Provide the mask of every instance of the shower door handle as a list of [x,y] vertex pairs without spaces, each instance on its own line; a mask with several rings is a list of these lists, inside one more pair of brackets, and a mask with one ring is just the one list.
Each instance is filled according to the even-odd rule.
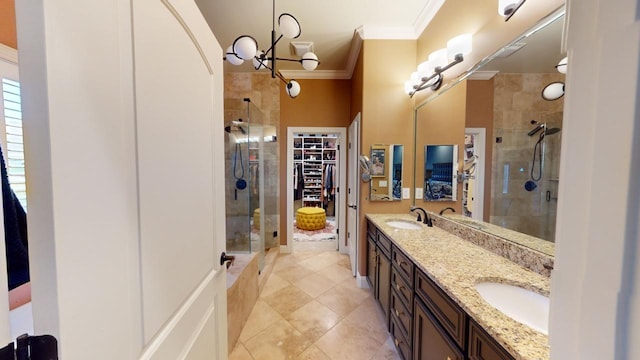
[[551,199],[551,193],[550,191],[546,191],[546,200],[548,203]]
[[227,270],[235,261],[235,256],[229,255],[228,255],[224,252],[221,253],[220,261],[220,265],[226,265]]

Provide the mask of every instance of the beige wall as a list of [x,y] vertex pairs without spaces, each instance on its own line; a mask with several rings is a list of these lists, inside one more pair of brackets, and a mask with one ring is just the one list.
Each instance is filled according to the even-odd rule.
[[485,165],[484,174],[484,198],[483,219],[489,221],[491,203],[492,163],[493,144],[495,143],[495,139],[493,135],[494,101],[494,79],[482,81],[476,80],[467,81],[466,118],[466,128],[482,128],[486,129],[486,138],[484,160]]
[[[362,47],[363,61],[362,74],[363,84],[362,93],[361,152],[368,154],[372,144],[405,144],[404,152],[403,181],[405,187],[412,187],[413,179],[413,101],[404,91],[404,82],[407,76],[415,69],[416,42],[412,40],[365,40]],[[369,201],[369,191],[368,184],[361,183],[360,210],[361,229],[359,239],[361,249],[366,249],[366,223],[363,216],[368,213],[405,213],[409,211],[412,201],[406,200],[389,202]],[[359,274],[366,274],[366,254],[363,250],[359,255]]]
[[17,49],[16,22],[15,11],[15,0],[0,0],[0,43],[15,49]]
[[[454,172],[458,170],[463,160],[464,137],[466,117],[467,82],[462,82],[453,88],[419,109],[417,113],[416,138],[416,187],[423,187],[424,171],[424,153],[425,145],[458,145],[458,168],[454,168]],[[457,213],[462,213],[462,187],[458,183],[457,192],[457,201],[425,201],[421,199],[416,199],[416,205],[433,212],[437,212],[446,207],[453,207]]]
[[285,91],[284,84],[280,84],[281,114],[278,140],[280,151],[280,171],[280,197],[279,201],[282,217],[280,224],[280,233],[281,244],[287,244],[287,223],[283,218],[286,214],[286,184],[287,168],[285,162],[287,158],[287,127],[348,127],[351,121],[350,114],[352,89],[350,80],[298,80],[302,89],[300,95],[294,99],[289,98]]

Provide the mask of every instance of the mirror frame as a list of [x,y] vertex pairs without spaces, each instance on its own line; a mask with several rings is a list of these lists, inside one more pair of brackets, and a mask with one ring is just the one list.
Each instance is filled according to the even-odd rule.
[[[402,190],[404,167],[404,144],[372,144],[370,150],[370,160],[368,161],[369,171],[369,201],[380,201],[384,202],[393,201],[402,201]],[[395,193],[395,181],[394,162],[395,154],[398,148],[401,149],[400,168],[400,177],[398,185],[399,187],[397,197]],[[391,189],[382,197],[374,199],[374,187],[377,182],[384,182],[384,188]],[[380,161],[382,157],[382,172],[376,172],[376,160]]]

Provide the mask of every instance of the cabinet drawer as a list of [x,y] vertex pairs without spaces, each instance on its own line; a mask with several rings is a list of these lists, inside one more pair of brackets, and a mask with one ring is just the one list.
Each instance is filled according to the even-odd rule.
[[422,299],[427,307],[433,314],[442,326],[461,349],[465,350],[466,340],[466,313],[456,304],[430,279],[421,271],[417,271],[415,287],[416,295]]
[[390,306],[390,310],[391,316],[395,320],[398,327],[402,332],[406,339],[411,339],[412,331],[412,320],[413,316],[412,311],[409,310],[399,298],[398,294],[394,289],[391,292]]
[[513,358],[474,321],[469,321],[469,360],[513,360]]
[[382,233],[378,231],[377,236],[378,234],[377,239],[378,245],[381,249],[386,255],[388,257],[392,256],[391,255],[391,240]]
[[396,268],[392,266],[391,283],[391,287],[397,292],[400,299],[408,309],[413,309],[413,288],[412,283],[407,283],[405,279],[401,276]]
[[372,237],[375,241],[376,237],[376,233],[377,229],[375,225],[373,225],[368,219],[367,222],[367,231],[368,235]]
[[394,246],[392,253],[392,263],[395,267],[408,283],[413,284],[414,276],[414,267],[413,263],[407,256]]
[[400,356],[404,360],[412,360],[412,351],[411,344],[404,336],[400,330],[398,325],[396,322],[395,318],[392,317],[390,324],[390,332],[391,336]]

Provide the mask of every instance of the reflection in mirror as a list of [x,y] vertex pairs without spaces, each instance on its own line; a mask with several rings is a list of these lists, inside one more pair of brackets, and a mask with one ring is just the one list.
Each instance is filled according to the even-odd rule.
[[[563,98],[549,102],[540,95],[545,86],[555,82],[564,83],[566,75],[557,71],[555,65],[567,55],[562,52],[561,42],[564,17],[563,10],[559,9],[542,20],[530,30],[473,67],[473,72],[465,74],[445,86],[443,90],[416,107],[416,139],[429,137],[428,143],[441,143],[450,142],[463,144],[464,128],[486,129],[486,138],[482,149],[476,148],[467,154],[466,144],[463,160],[470,165],[455,169],[462,172],[462,214],[446,213],[447,217],[467,224],[470,220],[482,226],[475,227],[488,232],[500,226],[511,231],[496,231],[495,235],[518,241],[506,236],[514,231],[532,239],[554,241],[559,175],[560,142],[563,117]],[[460,127],[460,140],[450,141],[451,133],[442,130],[445,123],[457,133],[459,125],[452,122],[455,108],[465,108],[464,125]],[[474,203],[473,193],[484,193],[484,207],[470,211]],[[449,117],[434,121],[434,109],[445,107],[445,102]],[[416,160],[421,164],[421,144],[416,141]],[[447,98],[451,92],[458,92],[455,104]],[[481,164],[485,174],[479,173],[474,164]],[[420,166],[416,169],[417,183],[420,177]],[[483,176],[484,185],[477,181],[479,175]],[[462,216],[474,213],[473,220]],[[483,225],[481,219],[492,224]],[[428,197],[425,189],[424,200]]]
[[370,201],[396,201],[401,200],[402,188],[403,145],[398,145],[394,144],[390,145],[376,144],[371,147],[369,170],[371,180],[370,183]]
[[458,145],[425,145],[424,178],[424,187],[423,192],[425,201],[456,201],[457,182],[455,180],[454,169],[457,169],[457,161],[458,155],[457,153]]

